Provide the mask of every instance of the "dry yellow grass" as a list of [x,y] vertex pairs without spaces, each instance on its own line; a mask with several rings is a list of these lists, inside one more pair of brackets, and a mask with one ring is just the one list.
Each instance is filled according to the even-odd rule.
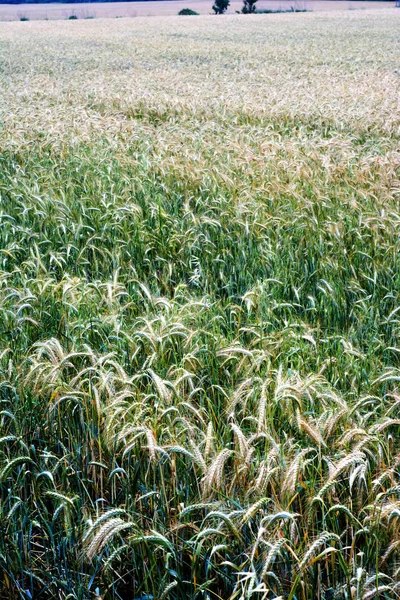
[[[4,143],[18,146],[21,137],[30,137],[35,130],[46,140],[62,140],[64,135],[77,141],[99,136],[116,134],[115,143],[124,142],[147,127],[140,115],[142,110],[160,115],[160,123],[154,134],[169,156],[173,143],[184,133],[186,143],[181,152],[188,154],[193,135],[218,148],[230,145],[235,154],[254,159],[250,164],[271,160],[282,142],[265,135],[265,130],[256,123],[257,118],[315,119],[335,128],[344,153],[351,151],[344,130],[353,127],[371,127],[389,134],[398,127],[399,115],[399,87],[397,38],[399,30],[400,11],[392,10],[375,12],[289,15],[226,16],[222,21],[211,16],[193,20],[174,18],[104,20],[55,24],[43,22],[0,24],[0,34],[3,46],[2,64],[4,69],[2,114]],[[245,118],[254,119],[254,137],[244,136],[233,120],[229,128],[229,114],[234,119],[238,110]],[[310,148],[321,142],[327,155],[335,140],[310,140]],[[287,150],[296,150],[296,143],[290,139],[286,142]],[[326,170],[339,168],[325,157]],[[215,114],[219,120],[210,127],[209,117]],[[229,130],[228,140],[218,128],[219,121],[224,131]],[[168,141],[162,138],[168,132]]]

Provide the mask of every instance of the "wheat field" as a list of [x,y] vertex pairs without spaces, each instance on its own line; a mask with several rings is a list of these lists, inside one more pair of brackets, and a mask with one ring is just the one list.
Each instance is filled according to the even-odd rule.
[[1,111],[0,126],[0,600],[273,600],[393,600],[400,596],[400,187],[399,183],[400,9],[304,14],[22,23],[0,24]]

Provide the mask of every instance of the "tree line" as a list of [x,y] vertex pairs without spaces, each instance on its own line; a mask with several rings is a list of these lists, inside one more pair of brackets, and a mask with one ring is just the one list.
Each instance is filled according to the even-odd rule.
[[[213,4],[212,8],[215,14],[221,14],[225,13],[228,8],[230,4],[230,0],[215,0],[214,4]],[[256,4],[257,0],[243,0],[243,6],[241,10],[242,14],[249,14],[255,12]]]
[[[1,0],[1,3],[17,5],[22,4],[38,4],[59,3],[61,4],[66,2],[76,4],[83,2],[96,3],[113,2],[116,0]],[[214,4],[212,8],[215,14],[224,14],[230,5],[230,0],[215,0]],[[255,7],[257,0],[244,0],[241,12],[245,14],[255,12]],[[138,0],[123,0],[126,2],[135,2]],[[153,0],[141,0],[150,2]]]

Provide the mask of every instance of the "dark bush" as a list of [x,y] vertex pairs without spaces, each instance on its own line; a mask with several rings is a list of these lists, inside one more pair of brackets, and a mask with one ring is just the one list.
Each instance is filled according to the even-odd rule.
[[199,15],[199,13],[188,8],[183,8],[185,9],[180,10],[178,14],[179,15],[183,16],[188,15]]

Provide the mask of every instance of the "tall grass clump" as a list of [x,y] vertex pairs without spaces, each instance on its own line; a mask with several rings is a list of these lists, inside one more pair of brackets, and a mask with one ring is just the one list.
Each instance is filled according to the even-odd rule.
[[400,15],[395,10],[248,18],[208,19],[81,20],[72,29],[35,21],[21,34],[21,23],[1,24],[3,93],[0,145],[0,600],[256,599],[339,600],[396,599],[400,593],[400,386],[400,251],[398,66],[396,62]]

